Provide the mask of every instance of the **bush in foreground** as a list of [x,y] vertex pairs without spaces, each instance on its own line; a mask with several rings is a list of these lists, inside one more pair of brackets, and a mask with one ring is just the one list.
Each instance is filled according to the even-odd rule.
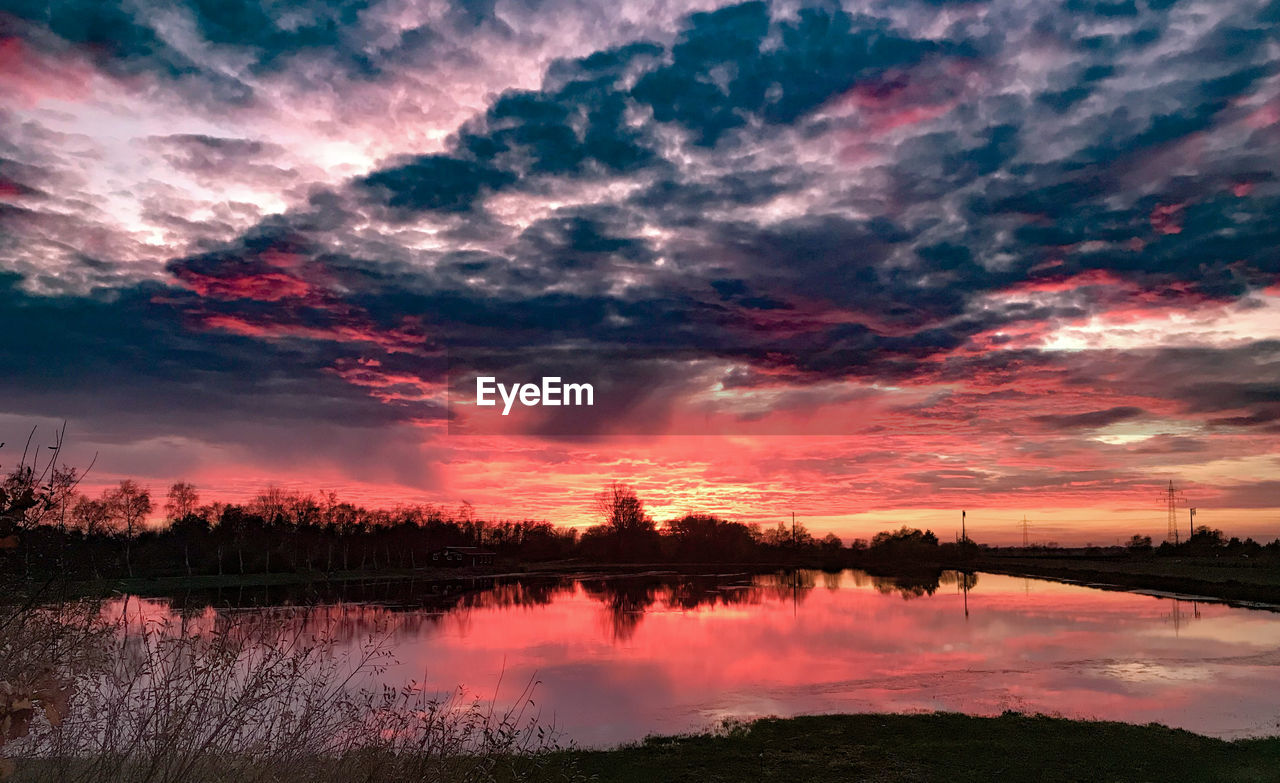
[[[163,783],[390,780],[403,781],[499,781],[541,777],[540,766],[555,744],[553,732],[538,721],[528,686],[514,708],[503,711],[458,692],[441,698],[410,682],[400,689],[362,689],[361,682],[383,672],[392,659],[375,636],[354,653],[340,653],[326,629],[252,622],[248,618],[198,617],[185,621],[131,619],[125,603],[123,610],[98,612],[95,630],[78,638],[92,641],[92,654],[43,656],[60,664],[38,668],[57,685],[58,708],[25,712],[25,724],[4,747],[13,781]],[[560,766],[549,779],[570,779],[571,767]]]

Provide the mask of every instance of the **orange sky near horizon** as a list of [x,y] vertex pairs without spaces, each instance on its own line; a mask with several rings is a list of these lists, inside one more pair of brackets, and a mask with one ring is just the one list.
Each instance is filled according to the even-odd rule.
[[[979,487],[939,489],[912,482],[898,471],[836,473],[832,466],[847,465],[848,456],[837,449],[841,439],[766,437],[684,437],[660,439],[622,449],[601,444],[586,448],[513,437],[498,448],[468,449],[469,437],[448,439],[458,444],[432,474],[439,487],[434,490],[376,480],[354,480],[345,467],[313,460],[292,470],[273,464],[244,465],[190,457],[201,450],[187,447],[182,462],[150,476],[108,470],[120,461],[103,455],[81,488],[92,493],[122,478],[138,478],[159,500],[172,479],[196,483],[204,501],[246,502],[268,485],[306,494],[332,489],[345,499],[373,508],[425,502],[451,510],[469,502],[481,519],[543,519],[558,525],[583,528],[596,523],[593,495],[612,480],[633,485],[658,523],[693,511],[767,527],[789,522],[792,511],[807,529],[820,536],[832,531],[847,541],[904,525],[933,530],[943,541],[959,536],[961,508],[967,512],[967,532],[975,541],[995,545],[1019,545],[1022,540],[1021,518],[1028,517],[1031,543],[1112,545],[1137,533],[1161,542],[1167,531],[1166,485],[1171,478],[1178,485],[1177,515],[1180,534],[1186,535],[1189,506],[1197,506],[1196,524],[1222,529],[1227,535],[1269,541],[1280,536],[1280,508],[1222,506],[1223,486],[1213,483],[1221,474],[1205,470],[1206,481],[1194,482],[1182,477],[1197,475],[1192,465],[1131,481],[1098,482],[1090,486],[986,492]],[[795,467],[801,460],[813,463],[808,471]],[[778,462],[771,468],[757,451]]]
[[[812,532],[861,538],[904,523],[954,537],[962,508],[978,541],[1019,544],[1024,513],[1035,541],[1082,544],[1166,533],[1165,488],[1178,486],[1179,515],[1242,537],[1280,537],[1280,93],[1271,10],[1254,0],[1129,4],[1133,13],[1019,0],[951,4],[541,0],[533,4],[378,1],[295,12],[268,3],[155,5],[144,0],[50,13],[36,5],[0,15],[0,436],[0,469],[11,468],[32,425],[42,447],[67,422],[67,464],[92,468],[86,490],[134,477],[159,497],[173,480],[194,482],[208,500],[245,500],[269,484],[309,493],[330,489],[367,506],[470,503],[481,516],[590,525],[592,496],[611,480],[632,484],[658,520],[695,510],[768,526],[796,514]],[[467,402],[475,374],[523,383],[550,376],[596,384],[592,409],[525,409],[505,418]]]

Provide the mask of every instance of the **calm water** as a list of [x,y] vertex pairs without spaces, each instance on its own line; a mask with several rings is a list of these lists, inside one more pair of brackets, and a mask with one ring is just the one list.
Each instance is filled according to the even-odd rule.
[[[531,680],[540,714],[580,745],[606,745],[658,734],[705,728],[722,719],[820,712],[946,710],[988,715],[1011,709],[1143,723],[1153,721],[1222,737],[1280,734],[1280,614],[988,574],[964,576],[944,572],[940,583],[904,585],[847,571],[748,576],[572,578],[503,584],[477,592],[419,595],[402,604],[336,603],[302,609],[251,609],[279,622],[336,628],[343,645],[358,647],[372,633],[385,633],[399,662],[379,677],[392,685],[415,679],[443,692],[461,685],[476,695],[514,701]],[[143,603],[148,614],[172,612],[167,602]]]

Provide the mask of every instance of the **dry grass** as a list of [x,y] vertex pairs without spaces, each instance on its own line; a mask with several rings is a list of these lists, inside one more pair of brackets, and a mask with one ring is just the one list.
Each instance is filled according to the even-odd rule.
[[[403,780],[408,781],[484,781],[574,778],[561,767],[549,778],[541,762],[556,745],[554,733],[539,721],[529,684],[514,707],[503,710],[458,691],[440,698],[412,682],[399,689],[366,690],[359,686],[393,662],[382,639],[372,636],[354,652],[343,653],[326,632],[255,622],[246,617],[220,616],[211,628],[184,627],[172,620],[136,622],[61,607],[60,613],[27,611],[26,635],[46,639],[24,656],[13,655],[13,672],[27,666],[50,672],[50,660],[71,699],[58,714],[31,713],[28,734],[2,748],[14,763],[13,781],[84,783],[119,781],[127,783],[301,781]],[[17,644],[0,642],[0,650],[15,651]]]

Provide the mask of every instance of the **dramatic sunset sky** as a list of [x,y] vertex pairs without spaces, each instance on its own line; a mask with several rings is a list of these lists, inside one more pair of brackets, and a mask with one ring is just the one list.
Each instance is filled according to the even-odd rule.
[[[98,457],[86,487],[135,476],[160,494],[172,479],[192,480],[207,498],[242,499],[269,482],[292,489],[333,489],[367,504],[471,502],[480,515],[589,523],[591,494],[612,478],[633,483],[659,519],[693,508],[770,524],[795,511],[813,530],[861,536],[906,521],[953,537],[963,507],[978,541],[1013,543],[1026,513],[1035,539],[1074,543],[1165,532],[1162,489],[1173,479],[1205,525],[1273,539],[1280,527],[1280,2],[1205,0],[1014,0],[716,4],[713,0],[368,0],[364,2],[9,0],[0,4],[0,441],[0,465],[11,466],[33,424],[47,437],[65,419],[72,464]],[[491,428],[460,398],[476,369],[516,382],[553,374],[596,384],[597,406]]]

